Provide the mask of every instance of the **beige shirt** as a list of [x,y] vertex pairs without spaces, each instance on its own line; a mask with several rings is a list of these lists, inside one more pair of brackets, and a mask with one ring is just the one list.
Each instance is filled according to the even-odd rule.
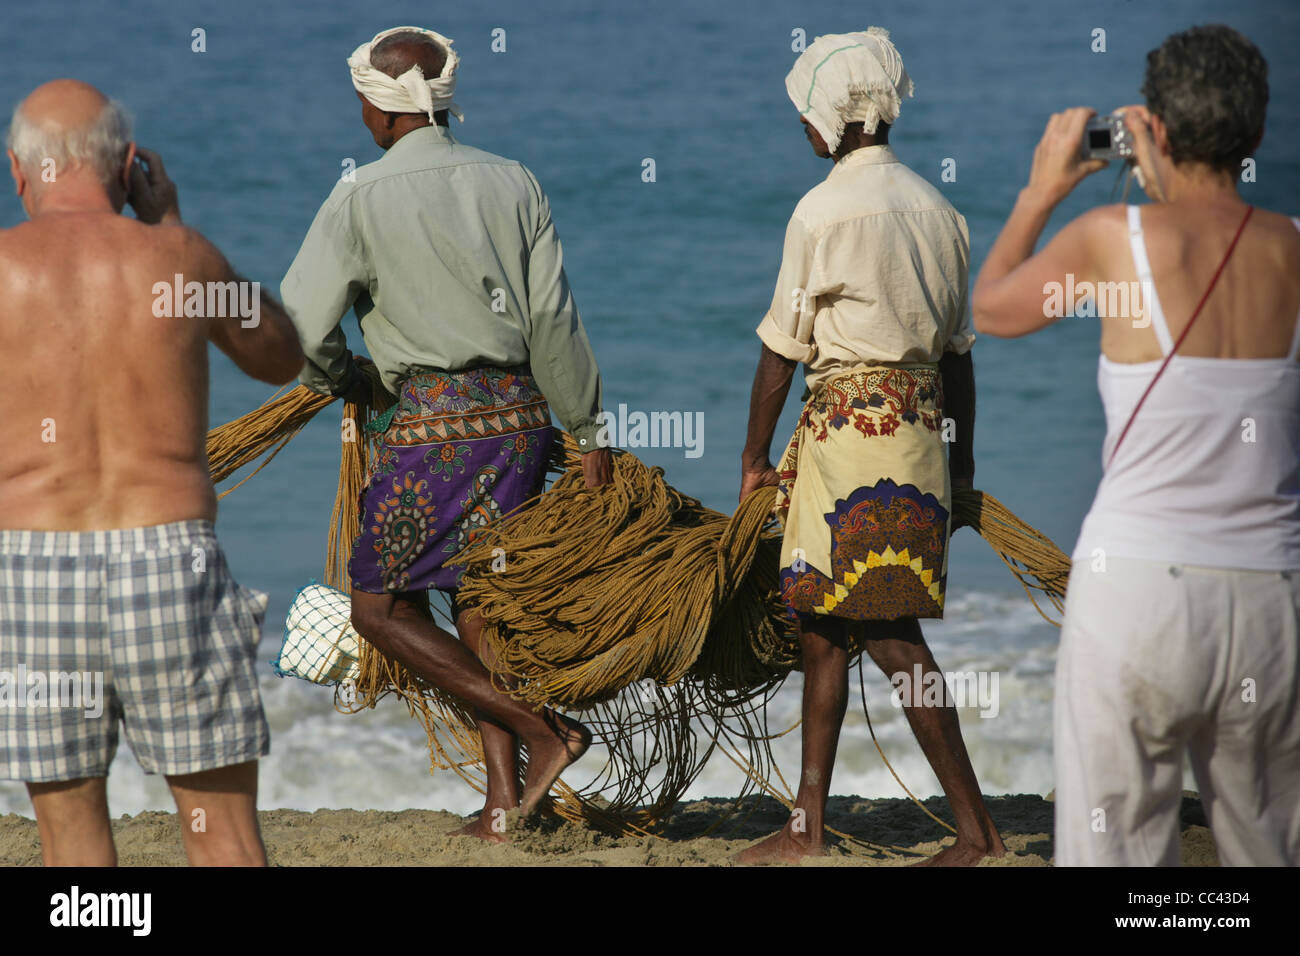
[[806,194],[796,207],[786,233],[782,264],[771,307],[756,331],[771,351],[804,363],[810,390],[842,371],[865,364],[902,365],[937,362],[945,351],[967,353],[975,340],[968,304],[969,236],[965,220],[935,187],[900,162],[887,144],[857,149],[837,162],[824,181]]

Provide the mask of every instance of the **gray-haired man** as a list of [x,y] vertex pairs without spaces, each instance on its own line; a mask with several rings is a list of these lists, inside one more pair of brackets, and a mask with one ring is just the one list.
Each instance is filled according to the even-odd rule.
[[[157,155],[135,146],[122,108],[85,83],[59,79],[39,87],[16,109],[8,138],[11,172],[30,221],[0,232],[0,270],[7,282],[0,304],[0,352],[9,360],[0,392],[0,638],[0,777],[27,781],[47,865],[113,865],[116,860],[107,807],[106,778],[122,725],[145,772],[166,774],[179,811],[187,854],[194,864],[265,864],[255,813],[257,758],[268,751],[269,737],[252,666],[264,603],[233,580],[213,532],[216,502],[205,458],[209,340],[254,378],[281,385],[297,375],[304,361],[294,330],[272,298],[262,295],[251,317],[209,318],[205,296],[188,284],[240,283],[222,254],[198,233],[180,224],[176,190]],[[118,215],[129,200],[139,221]]]

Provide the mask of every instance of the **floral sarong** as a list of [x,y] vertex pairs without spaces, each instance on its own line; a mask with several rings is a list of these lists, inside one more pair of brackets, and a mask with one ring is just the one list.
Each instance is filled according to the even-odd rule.
[[547,403],[526,368],[480,367],[466,370],[421,372],[407,378],[378,446],[360,502],[361,528],[355,541],[349,571],[355,588],[372,593],[456,588],[465,568],[445,562],[469,544],[473,533],[542,491],[554,435]]
[[925,365],[908,367],[859,367],[829,380],[808,400],[778,469],[780,480],[776,510],[784,528],[780,576],[782,596],[791,615],[828,615],[856,620],[892,620],[904,617],[942,618],[946,581],[950,502],[950,487],[942,435],[942,387],[937,367]]

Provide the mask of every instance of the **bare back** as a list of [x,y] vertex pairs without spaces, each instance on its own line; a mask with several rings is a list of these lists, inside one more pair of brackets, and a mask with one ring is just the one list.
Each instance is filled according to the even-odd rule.
[[[1281,358],[1287,356],[1300,314],[1300,232],[1287,216],[1256,208],[1214,289],[1178,355],[1228,359]],[[1237,204],[1174,202],[1142,205],[1141,222],[1154,285],[1173,339],[1180,337],[1221,261],[1246,209]],[[1136,328],[1129,316],[1102,320],[1102,352],[1114,362],[1135,363],[1161,359],[1161,350],[1153,328]],[[1097,226],[1103,276],[1133,282],[1137,280],[1123,206],[1107,207]]]
[[0,272],[4,277],[4,295],[0,297],[0,350],[6,368],[0,399],[0,529],[85,530],[144,526],[196,518],[215,519],[216,503],[206,464],[208,320],[204,318],[156,318],[154,284],[182,273],[186,281],[219,281],[229,278],[229,266],[210,244],[184,226],[146,225],[119,215],[77,212],[46,215],[0,233]]

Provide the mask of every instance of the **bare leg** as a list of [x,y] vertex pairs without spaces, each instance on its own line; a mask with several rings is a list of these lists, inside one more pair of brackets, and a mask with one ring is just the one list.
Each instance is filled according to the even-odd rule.
[[37,821],[44,866],[117,866],[117,857],[111,831],[106,794],[106,776],[67,781],[27,784]]
[[827,618],[810,624],[800,623],[800,637],[804,676],[802,715],[802,761],[800,782],[793,813],[785,828],[739,854],[735,861],[744,864],[798,861],[802,856],[823,854],[824,815],[842,722],[846,711],[848,664],[844,623],[838,619]]
[[[945,706],[904,706],[904,711],[915,736],[936,775],[953,810],[957,829],[957,840],[923,865],[973,865],[986,856],[1003,856],[1005,848],[986,806],[962,737],[956,711],[949,694],[945,690]],[[917,618],[907,618],[889,622],[871,622],[867,651],[888,678],[901,671],[913,679],[915,665],[919,664],[923,675],[940,672],[925,641]]]
[[352,622],[360,634],[388,657],[397,661],[428,682],[453,695],[516,735],[529,750],[528,768],[520,806],[525,816],[535,812],[562,771],[586,752],[592,736],[585,726],[549,709],[538,712],[494,688],[488,671],[469,648],[432,622],[422,611],[423,595],[411,593],[373,594],[354,589],[352,593]]
[[[482,738],[487,776],[487,793],[484,807],[477,820],[455,831],[453,835],[473,836],[493,842],[506,842],[505,813],[518,807],[520,803],[519,787],[518,738],[508,727],[494,720],[482,711],[475,711],[475,717]],[[457,610],[456,624],[461,640],[489,670],[494,670],[495,654],[482,633],[483,621],[475,610]]]
[[176,803],[187,856],[192,866],[266,866],[267,861],[256,814],[257,764],[256,760],[192,774],[167,776],[167,780]]

